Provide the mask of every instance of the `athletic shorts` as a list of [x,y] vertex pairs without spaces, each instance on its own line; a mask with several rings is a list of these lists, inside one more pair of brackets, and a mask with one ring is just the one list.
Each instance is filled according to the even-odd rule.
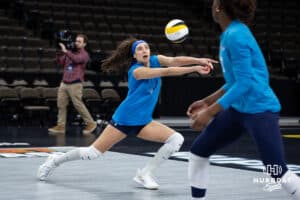
[[121,125],[117,124],[114,120],[112,120],[108,123],[111,125],[115,128],[117,129],[128,136],[137,136],[140,132],[147,124],[143,125],[133,126],[135,125],[131,126]]

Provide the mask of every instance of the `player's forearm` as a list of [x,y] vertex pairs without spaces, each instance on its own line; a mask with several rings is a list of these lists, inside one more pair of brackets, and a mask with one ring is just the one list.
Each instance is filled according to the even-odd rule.
[[145,79],[149,79],[159,77],[174,76],[178,76],[194,72],[197,70],[197,67],[178,67],[160,68],[152,69],[144,67],[142,67],[140,68],[135,70],[134,73],[134,77],[138,80]]
[[196,71],[196,67],[171,67],[169,68],[165,68],[165,74],[164,72],[163,76],[178,76],[194,72]]
[[208,105],[212,105],[214,103],[220,98],[224,95],[225,91],[224,92],[223,88],[221,88],[219,89],[210,95],[204,98],[204,100]]
[[171,65],[174,66],[182,66],[186,65],[197,64],[201,63],[201,59],[192,57],[184,56],[177,56],[179,57],[174,57],[173,62]]
[[208,113],[212,116],[214,116],[222,110],[223,110],[221,105],[219,103],[215,102],[209,106],[207,110]]

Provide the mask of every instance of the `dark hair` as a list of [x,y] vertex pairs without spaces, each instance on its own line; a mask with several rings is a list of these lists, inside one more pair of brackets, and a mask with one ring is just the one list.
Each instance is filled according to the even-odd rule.
[[82,40],[86,43],[88,43],[88,39],[87,35],[81,33],[76,35],[78,36],[76,37],[80,37],[84,39]]
[[220,6],[232,20],[237,19],[247,24],[250,24],[253,19],[255,15],[256,7],[256,0],[219,0],[220,2]]
[[112,71],[121,73],[121,74],[127,71],[131,65],[131,62],[132,64],[134,58],[133,57],[131,50],[132,45],[137,39],[133,37],[131,37],[121,42],[118,46],[116,50],[112,52],[112,53],[109,57],[104,60],[101,66],[103,71],[108,72]]

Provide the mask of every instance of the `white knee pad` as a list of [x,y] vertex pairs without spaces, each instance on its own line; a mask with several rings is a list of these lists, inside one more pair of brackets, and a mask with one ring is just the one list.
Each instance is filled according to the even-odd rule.
[[173,134],[166,140],[164,145],[160,148],[156,154],[153,159],[151,159],[149,163],[142,169],[142,173],[145,174],[152,172],[165,161],[175,152],[179,150],[183,143],[184,139],[182,135],[176,132]]
[[191,186],[202,189],[206,189],[209,176],[209,158],[206,158],[198,156],[192,153],[190,153],[188,171],[188,176],[190,183]]
[[172,153],[179,151],[179,150],[181,147],[184,141],[184,138],[180,133],[176,132],[170,136],[166,141],[165,144],[168,144],[169,148],[169,149],[171,152]]
[[83,147],[79,149],[80,158],[83,160],[93,160],[97,158],[102,155],[102,153],[94,147],[92,146],[88,147]]

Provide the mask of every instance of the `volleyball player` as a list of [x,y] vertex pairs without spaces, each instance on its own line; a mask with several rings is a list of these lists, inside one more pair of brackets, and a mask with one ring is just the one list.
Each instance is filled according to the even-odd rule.
[[279,127],[279,113],[281,106],[277,98],[269,84],[269,76],[266,63],[260,48],[247,25],[253,19],[256,7],[256,0],[213,0],[212,13],[215,22],[219,24],[222,30],[220,41],[220,50],[219,55],[226,84],[214,93],[209,96],[190,105],[187,112],[188,116],[193,120],[192,127],[197,130],[202,130],[202,133],[197,137],[192,146],[189,162],[189,177],[193,200],[200,200],[204,199],[206,192],[208,177],[209,157],[221,148],[232,143],[239,138],[244,131],[248,132],[254,139],[262,160],[265,166],[270,169],[275,169],[268,172],[276,181],[281,180],[283,189],[289,193],[295,200],[300,200],[300,180],[298,176],[288,170],[285,160],[283,142]]
[[[176,57],[169,57],[161,55],[151,55],[149,46],[147,42],[133,38],[129,38],[121,43],[110,57],[105,60],[102,66],[105,70],[128,71],[128,84],[129,90],[126,98],[119,106],[116,110],[109,125],[104,130],[95,142],[90,147],[77,148],[62,155],[53,155],[48,158],[45,163],[41,165],[38,171],[38,178],[41,180],[46,180],[56,167],[67,161],[78,160],[92,160],[100,157],[115,144],[127,137],[129,134],[145,140],[162,143],[165,143],[158,151],[153,159],[143,168],[138,170],[134,180],[148,189],[158,189],[159,186],[150,174],[164,161],[168,159],[173,153],[179,150],[183,143],[184,139],[182,135],[174,130],[152,119],[152,114],[159,97],[161,85],[161,81],[160,77],[169,76],[176,76],[194,72],[202,74],[208,74],[212,69],[212,64],[214,60],[204,58],[184,57],[186,56]],[[184,67],[184,65],[193,65],[195,66]]]

